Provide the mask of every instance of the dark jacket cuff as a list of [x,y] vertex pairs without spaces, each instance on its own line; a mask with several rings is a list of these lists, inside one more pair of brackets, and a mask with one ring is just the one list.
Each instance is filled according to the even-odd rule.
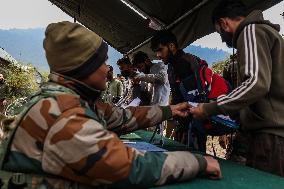
[[160,107],[162,111],[162,118],[163,122],[164,120],[168,120],[168,119],[172,118],[172,112],[170,106],[160,106]]
[[198,160],[199,166],[199,175],[201,175],[205,174],[207,166],[207,162],[206,160],[202,155],[198,154],[193,154],[196,158]]
[[216,115],[221,113],[221,111],[220,111],[216,101],[215,102],[207,103],[203,104],[203,110],[206,116],[208,117],[212,115]]

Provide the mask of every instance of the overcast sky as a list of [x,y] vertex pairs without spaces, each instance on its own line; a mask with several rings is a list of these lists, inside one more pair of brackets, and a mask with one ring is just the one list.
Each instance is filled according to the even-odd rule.
[[[45,28],[48,24],[52,22],[56,22],[66,20],[72,21],[73,19],[67,15],[62,11],[54,5],[53,5],[47,0],[1,0],[0,18],[0,29],[23,28]],[[282,26],[281,33],[284,34],[284,19],[280,14],[284,12],[284,0],[282,2],[264,12],[265,18],[269,20]],[[197,45],[201,45],[202,47],[219,48],[230,52],[231,50],[228,49],[224,43],[221,43],[221,40],[218,34],[215,33],[194,42],[193,44]]]

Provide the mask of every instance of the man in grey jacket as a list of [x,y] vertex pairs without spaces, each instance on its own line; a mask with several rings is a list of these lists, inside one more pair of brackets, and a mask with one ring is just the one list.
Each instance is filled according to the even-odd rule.
[[238,62],[238,87],[229,94],[218,97],[217,102],[201,104],[196,108],[191,108],[191,113],[197,118],[202,118],[217,114],[224,114],[233,115],[240,111],[241,129],[250,134],[249,141],[249,148],[247,158],[247,165],[261,170],[284,176],[284,160],[283,156],[284,148],[284,77],[283,73],[284,67],[284,41],[279,32],[279,25],[275,25],[268,21],[263,19],[261,11],[254,10],[247,15],[246,8],[240,1],[222,1],[213,12],[212,18],[216,31],[220,34],[223,41],[230,47],[236,48],[238,52],[237,58]]
[[[152,94],[151,105],[158,104],[158,105],[162,105],[164,106],[169,104],[170,89],[170,85],[168,79],[167,70],[167,66],[162,62],[157,63],[153,64],[147,54],[141,51],[139,51],[133,56],[133,60],[132,62],[134,67],[136,67],[140,73],[133,79],[138,82],[140,81],[145,82],[151,84]],[[159,132],[162,137],[161,141],[160,141],[163,145],[163,130],[164,132],[166,126],[166,122],[163,122],[157,126],[159,126]]]
[[138,74],[134,79],[137,81],[143,81],[149,83],[151,83],[153,87],[153,92],[152,97],[151,104],[168,105],[169,104],[170,86],[169,84],[166,65],[162,62],[156,63],[152,63],[150,59],[147,54],[141,51],[139,51],[134,55],[133,60],[133,66],[136,67],[141,74]]

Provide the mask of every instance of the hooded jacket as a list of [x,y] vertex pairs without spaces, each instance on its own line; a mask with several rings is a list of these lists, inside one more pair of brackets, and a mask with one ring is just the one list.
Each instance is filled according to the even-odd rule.
[[218,97],[217,102],[206,104],[203,105],[206,115],[221,114],[227,114],[231,115],[240,112],[240,119],[243,130],[255,132],[264,132],[284,137],[284,74],[282,73],[284,69],[284,41],[279,32],[280,28],[279,25],[275,25],[268,21],[263,19],[262,12],[257,10],[251,12],[239,25],[233,37],[233,46],[237,49],[238,53],[237,59],[238,63],[238,87],[229,94]]

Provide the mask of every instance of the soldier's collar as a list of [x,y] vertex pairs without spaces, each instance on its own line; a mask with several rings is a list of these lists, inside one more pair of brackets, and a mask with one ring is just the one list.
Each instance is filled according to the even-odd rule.
[[80,97],[87,101],[88,103],[92,103],[100,97],[101,93],[101,91],[95,89],[78,80],[75,79],[67,76],[52,72],[49,76],[50,81],[57,83],[71,89],[81,96]]

